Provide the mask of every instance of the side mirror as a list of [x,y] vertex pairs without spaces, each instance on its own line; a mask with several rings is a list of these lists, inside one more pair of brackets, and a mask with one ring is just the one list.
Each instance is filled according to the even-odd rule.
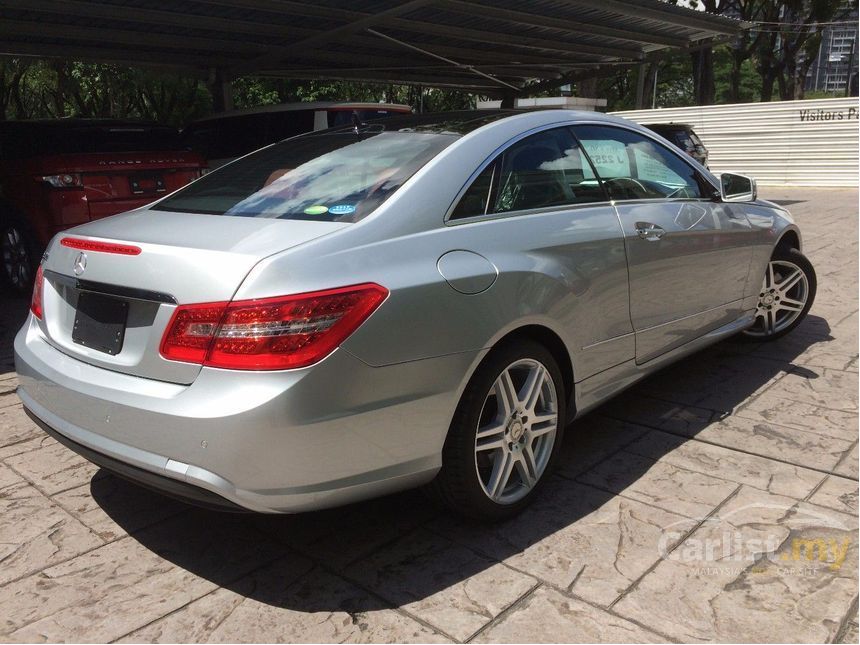
[[723,173],[719,176],[721,188],[721,200],[727,202],[750,202],[757,200],[757,185],[755,180],[746,176],[730,173]]

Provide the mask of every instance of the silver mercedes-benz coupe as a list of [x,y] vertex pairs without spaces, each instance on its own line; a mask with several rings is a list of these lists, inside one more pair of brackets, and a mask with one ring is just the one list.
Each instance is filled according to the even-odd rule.
[[108,470],[173,495],[222,509],[291,512],[328,507],[419,485],[463,515],[490,520],[511,516],[534,498],[557,457],[565,425],[656,369],[735,333],[763,342],[796,328],[811,306],[816,288],[815,270],[801,252],[801,233],[785,209],[757,199],[754,181],[738,174],[713,175],[656,134],[625,120],[592,113],[551,110],[467,112],[401,117],[295,137],[243,157],[147,207],[62,232],[50,244],[39,271],[28,319],[14,341],[20,396],[31,417],[56,439]]

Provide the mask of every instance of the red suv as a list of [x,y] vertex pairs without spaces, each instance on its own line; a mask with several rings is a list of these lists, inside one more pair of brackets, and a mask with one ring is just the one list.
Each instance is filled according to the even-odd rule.
[[44,249],[54,234],[69,227],[143,206],[181,187],[201,175],[206,165],[202,157],[184,148],[176,129],[147,122],[97,119],[61,119],[0,122],[0,273],[7,286],[18,292],[27,292]]

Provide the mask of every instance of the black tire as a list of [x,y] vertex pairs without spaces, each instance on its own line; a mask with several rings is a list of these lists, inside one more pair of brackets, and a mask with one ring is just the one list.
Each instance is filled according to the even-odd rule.
[[0,222],[0,272],[3,284],[8,291],[16,295],[26,295],[31,293],[35,276],[41,257],[41,252],[28,226],[16,218],[12,217],[1,217]]
[[[484,360],[471,379],[462,396],[454,415],[444,446],[442,456],[443,466],[435,479],[425,489],[432,498],[464,517],[484,521],[500,521],[514,516],[531,503],[545,483],[557,459],[562,442],[566,410],[565,385],[555,357],[542,345],[532,340],[524,339],[504,344],[494,349]],[[510,503],[499,503],[488,496],[479,478],[476,455],[476,437],[485,402],[498,377],[510,366],[521,360],[537,361],[545,367],[551,378],[556,400],[555,406],[558,416],[554,440],[548,460],[536,483],[522,498]]]
[[[755,325],[741,333],[741,338],[751,342],[767,342],[776,340],[791,332],[804,320],[813,304],[817,288],[817,279],[813,264],[799,251],[792,248],[777,248],[774,252],[769,263],[787,263],[784,268],[790,265],[797,267],[804,275],[806,288],[805,303],[799,313],[789,321],[783,319],[787,324],[782,325],[777,321],[774,331],[768,332],[765,327],[766,323],[762,314],[767,314],[767,306],[762,299],[767,296],[768,289],[763,287],[760,297],[758,312],[762,312],[757,316]],[[774,302],[772,306],[779,304]]]

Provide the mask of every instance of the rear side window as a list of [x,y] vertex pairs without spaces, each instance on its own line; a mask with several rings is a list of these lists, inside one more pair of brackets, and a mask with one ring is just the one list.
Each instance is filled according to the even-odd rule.
[[438,153],[458,138],[452,135],[384,131],[382,127],[368,126],[367,131],[356,134],[351,128],[345,131],[308,134],[276,144],[222,167],[170,196],[153,208],[161,210],[247,217],[327,221],[356,222],[374,210],[397,190],[410,177]]
[[473,181],[452,212],[451,219],[556,206],[604,201],[605,196],[585,155],[567,128],[557,128],[536,133],[510,146]]
[[652,140],[632,131],[610,126],[585,125],[573,127],[574,132],[593,163],[598,175],[612,198],[618,200],[674,198],[702,198],[703,192],[698,174],[695,169],[684,161],[674,152]]

